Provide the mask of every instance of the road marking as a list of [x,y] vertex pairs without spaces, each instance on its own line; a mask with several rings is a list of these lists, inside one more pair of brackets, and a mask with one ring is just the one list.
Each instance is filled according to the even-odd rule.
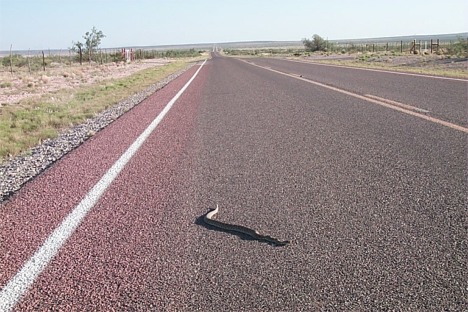
[[[432,117],[426,115],[412,110],[416,107],[413,107],[410,109],[402,107],[401,105],[408,105],[401,103],[389,100],[382,101],[378,99],[367,96],[361,95],[348,91],[308,79],[299,76],[286,73],[273,69],[264,67],[256,64],[253,64],[244,60],[239,60],[248,64],[283,75],[296,79],[325,88],[344,94],[363,100],[389,108],[410,115],[435,123],[448,127],[452,129],[468,133],[468,128],[455,124]],[[399,103],[400,105],[395,105],[395,103]],[[388,103],[393,102],[393,104]]]
[[11,280],[6,285],[0,292],[0,311],[9,311],[17,304],[20,299],[32,285],[36,279],[54,257],[67,240],[74,232],[88,213],[94,206],[102,195],[146,140],[156,128],[177,100],[184,92],[195,78],[206,62],[206,59],[191,78],[173,98],[169,101],[161,112],[145,130],[140,135],[135,141],[102,177],[98,183],[90,190],[83,199],[53,232],[36,252],[23,266]]
[[395,71],[379,69],[357,67],[342,65],[327,64],[318,62],[311,61],[291,60],[287,59],[283,59],[283,60],[293,62],[305,64],[309,64],[323,66],[343,68],[362,70],[369,71],[379,72],[392,74],[421,77],[437,79],[457,81],[468,82],[468,79],[437,76],[421,74],[404,72]]
[[430,111],[413,106],[405,104],[395,101],[379,97],[374,95],[366,94],[364,96],[393,105],[401,107],[406,109],[411,110],[422,113],[430,113]]

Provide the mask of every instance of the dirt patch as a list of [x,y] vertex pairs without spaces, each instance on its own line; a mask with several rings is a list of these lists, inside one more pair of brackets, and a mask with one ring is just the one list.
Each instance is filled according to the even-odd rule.
[[22,69],[11,74],[5,67],[0,70],[0,105],[12,105],[20,103],[22,100],[33,97],[38,97],[63,89],[70,89],[85,85],[90,85],[105,80],[122,78],[130,75],[138,71],[152,67],[164,65],[172,61],[164,59],[154,59],[129,63],[113,63],[100,65],[95,64],[79,66],[75,65],[71,66],[53,63],[44,71],[29,73],[27,69]]

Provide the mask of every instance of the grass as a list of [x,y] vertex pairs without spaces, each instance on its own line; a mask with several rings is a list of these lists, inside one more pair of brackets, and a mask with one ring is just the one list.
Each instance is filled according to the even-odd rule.
[[352,67],[377,69],[393,71],[406,72],[447,77],[468,79],[468,74],[465,69],[445,68],[418,67],[404,66],[406,65],[398,66],[391,66],[384,63],[376,62],[368,62],[365,60],[313,60],[313,62],[335,65],[347,66]]
[[22,101],[16,105],[0,106],[0,164],[7,158],[24,152],[29,148],[36,145],[45,139],[56,137],[61,129],[76,125],[123,100],[133,94],[141,91],[171,74],[185,68],[189,60],[181,60],[165,65],[142,70],[122,79],[107,80],[88,86],[83,86],[73,90],[65,89],[37,98],[30,98]]
[[7,88],[12,86],[12,83],[10,82],[0,82],[0,88]]
[[[423,66],[418,67],[409,65],[403,65],[395,66],[378,60],[380,54],[377,53],[373,54],[366,53],[361,55],[355,54],[355,59],[344,60],[324,59],[318,59],[304,60],[304,61],[320,63],[333,65],[346,66],[360,68],[367,68],[414,73],[439,76],[447,77],[468,79],[468,73],[466,69],[462,68],[454,68]],[[275,53],[270,55],[266,53],[258,52],[262,50],[229,50],[226,52],[222,52],[227,56],[232,56],[238,58],[267,57],[273,55],[296,59],[299,50],[296,51],[282,50],[277,49]],[[402,56],[408,56],[409,53],[389,52],[388,55],[393,57]],[[317,52],[316,55],[328,56],[333,55],[333,53],[321,52]],[[303,56],[310,56],[312,53],[304,53]]]

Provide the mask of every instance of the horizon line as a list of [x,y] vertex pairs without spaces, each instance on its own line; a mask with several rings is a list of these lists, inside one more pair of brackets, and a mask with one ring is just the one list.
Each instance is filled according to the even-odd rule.
[[[103,47],[101,49],[146,48],[153,48],[175,47],[192,46],[196,47],[219,45],[232,44],[255,43],[301,43],[304,38],[300,40],[254,40],[234,41],[212,42],[186,43],[163,44],[155,45],[130,45],[110,47]],[[343,39],[331,39],[323,38],[331,42],[348,41],[367,41],[372,40],[381,41],[387,39],[397,40],[399,38],[419,37],[440,36],[463,37],[468,37],[468,32],[459,32],[455,33],[424,34],[401,35],[378,37],[351,38]],[[36,49],[11,49],[12,52],[45,51],[54,51],[71,50],[68,46],[67,48],[58,48]],[[0,50],[0,54],[9,53],[10,49],[5,50]]]

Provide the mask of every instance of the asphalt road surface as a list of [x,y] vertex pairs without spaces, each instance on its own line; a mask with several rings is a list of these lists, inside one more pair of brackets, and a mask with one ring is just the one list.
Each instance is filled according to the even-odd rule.
[[[0,206],[0,310],[29,311],[53,310],[64,311],[118,310],[165,311],[462,311],[468,309],[467,216],[467,81],[315,65],[276,59],[231,59],[213,54],[213,58],[192,68],[46,170]],[[219,204],[218,220],[245,226],[292,243],[281,248],[203,224],[203,215]]]

